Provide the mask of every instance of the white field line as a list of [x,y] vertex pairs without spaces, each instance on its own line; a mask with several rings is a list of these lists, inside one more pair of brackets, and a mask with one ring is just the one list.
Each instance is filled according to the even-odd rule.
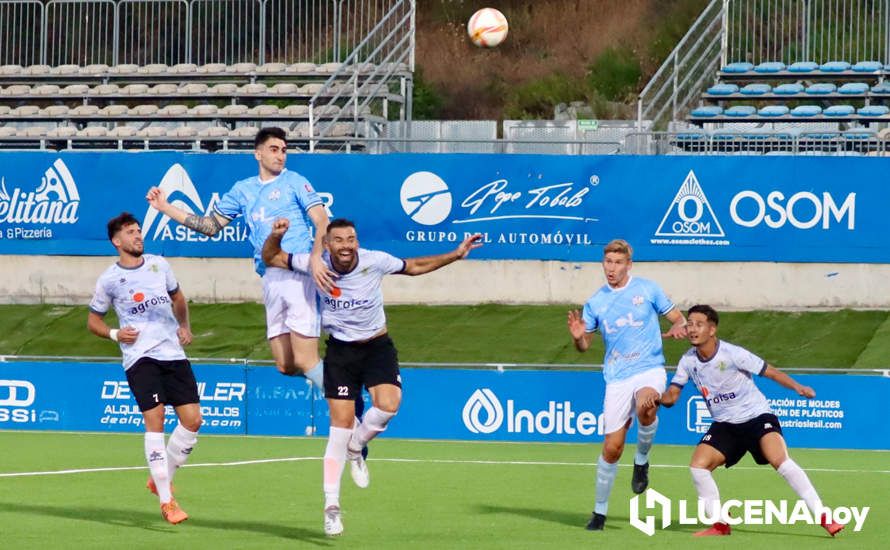
[[[526,461],[470,460],[446,459],[379,458],[373,458],[371,462],[446,464],[526,466],[558,466],[581,467],[595,467],[597,463],[587,462]],[[0,478],[42,476],[105,472],[140,470],[146,470],[147,466],[126,466],[118,467],[87,468],[45,471],[0,473]],[[322,457],[287,457],[279,458],[248,460],[228,462],[220,462],[187,464],[183,467],[193,468],[206,467],[225,467],[287,462],[320,461]],[[828,468],[805,468],[806,472],[890,474],[890,470],[872,470]],[[652,468],[688,468],[688,465],[666,464],[652,464]],[[764,466],[735,466],[734,470],[769,470]],[[628,463],[621,467],[631,467]]]

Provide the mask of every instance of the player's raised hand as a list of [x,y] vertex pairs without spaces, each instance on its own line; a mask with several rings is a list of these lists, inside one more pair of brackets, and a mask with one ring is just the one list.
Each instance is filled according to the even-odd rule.
[[177,330],[177,334],[181,345],[185,346],[189,345],[192,341],[193,336],[191,332],[189,327],[180,326]]
[[310,270],[316,285],[327,294],[331,294],[334,287],[334,283],[335,275],[327,266],[320,255],[312,254],[309,259]]
[[458,246],[457,250],[460,259],[466,258],[471,250],[478,248],[483,246],[481,234],[477,233],[468,237]]
[[118,342],[126,344],[131,344],[135,343],[139,335],[139,331],[135,328],[131,326],[127,326],[120,329],[118,333]]
[[286,218],[277,218],[272,224],[271,231],[271,235],[282,238],[286,232],[289,228],[289,220]]
[[687,339],[687,329],[685,321],[682,323],[676,323],[671,326],[666,333],[662,333],[662,338]]
[[169,204],[163,191],[157,187],[151,187],[147,193],[146,198],[151,207],[155,208],[157,210],[162,211]]
[[570,310],[568,313],[568,329],[572,337],[577,340],[584,336],[586,333],[586,327],[579,310]]
[[801,396],[811,399],[815,397],[816,393],[812,387],[806,386],[801,386],[797,389],[797,393]]

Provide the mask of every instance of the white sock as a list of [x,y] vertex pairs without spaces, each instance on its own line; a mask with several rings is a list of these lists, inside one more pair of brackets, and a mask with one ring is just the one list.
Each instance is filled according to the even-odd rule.
[[361,450],[367,443],[385,430],[388,423],[394,417],[396,413],[385,412],[373,406],[371,409],[366,411],[362,422],[357,425],[351,440],[349,446],[353,451]]
[[608,463],[601,455],[598,459],[596,477],[595,508],[595,513],[606,515],[608,510],[608,500],[617,472],[617,463]]
[[690,467],[690,471],[692,476],[694,485],[698,494],[699,500],[703,508],[706,520],[711,523],[722,522],[726,519],[720,517],[720,501],[719,490],[713,478],[711,471],[702,468]]
[[144,440],[145,455],[149,468],[151,476],[156,486],[159,498],[161,503],[165,503],[170,501],[172,497],[170,489],[170,483],[165,446],[164,432],[146,432]]
[[169,479],[171,485],[173,480],[176,470],[185,463],[197,442],[197,432],[193,432],[186,429],[180,424],[177,425],[169,438],[166,450]]
[[817,492],[804,471],[792,460],[792,459],[788,458],[778,467],[777,471],[806,504],[812,513],[818,518],[822,513],[822,504]]
[[305,372],[304,371],[304,376],[310,380],[314,386],[320,389],[323,389],[323,361],[320,360],[314,367]]
[[638,423],[638,441],[636,455],[635,453],[634,463],[638,465],[642,465],[647,463],[649,459],[648,457],[658,425],[658,418],[656,417],[655,421],[651,424],[647,426]]
[[331,426],[324,458],[323,475],[323,488],[325,496],[325,508],[333,505],[339,506],[340,483],[346,459],[347,445],[353,433],[353,429],[342,428]]

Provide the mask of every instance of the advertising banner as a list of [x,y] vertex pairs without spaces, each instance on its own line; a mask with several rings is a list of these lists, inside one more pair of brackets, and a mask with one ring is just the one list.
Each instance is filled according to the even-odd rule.
[[[886,244],[890,221],[883,209],[890,201],[890,191],[876,175],[890,171],[890,159],[837,157],[593,156],[415,154],[369,155],[290,155],[287,167],[306,176],[318,191],[331,217],[348,217],[357,223],[361,245],[406,257],[444,252],[456,246],[467,234],[482,232],[486,245],[473,255],[477,259],[599,261],[603,244],[615,238],[626,238],[635,248],[638,261],[890,262],[890,248]],[[161,186],[171,202],[192,213],[206,215],[237,180],[257,174],[257,164],[252,154],[206,154],[175,152],[84,152],[78,153],[0,152],[0,254],[113,255],[104,230],[107,219],[126,209],[142,220],[147,251],[171,256],[249,257],[246,226],[238,218],[213,237],[197,234],[147,206],[144,196],[150,186]]]

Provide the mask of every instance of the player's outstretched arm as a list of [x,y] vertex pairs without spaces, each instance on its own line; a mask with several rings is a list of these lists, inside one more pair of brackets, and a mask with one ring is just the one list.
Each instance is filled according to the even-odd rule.
[[567,323],[569,332],[573,339],[576,349],[580,352],[586,351],[589,347],[592,335],[593,334],[586,331],[586,326],[584,322],[580,311],[571,309],[568,313],[568,319]]
[[186,212],[168,202],[163,191],[156,187],[151,187],[146,195],[146,199],[151,206],[181,224],[200,233],[210,236],[216,235],[230,220],[214,212],[207,216],[201,216]]
[[683,339],[687,338],[687,322],[681,311],[676,307],[673,308],[664,315],[672,324],[668,331],[661,336],[666,338]]
[[279,218],[273,222],[271,232],[264,243],[262,251],[262,258],[264,263],[268,266],[289,269],[288,260],[288,255],[281,247],[281,242],[285,233],[289,227],[289,221],[285,218]]
[[784,387],[792,390],[804,397],[809,398],[815,397],[815,391],[811,387],[803,385],[797,382],[790,376],[776,368],[768,364],[763,374],[763,376],[778,383],[779,384]]
[[667,389],[660,397],[658,401],[663,407],[669,408],[673,406],[676,402],[682,390],[682,388],[672,384]]
[[466,258],[471,250],[478,248],[482,246],[482,234],[475,234],[466,238],[455,250],[448,253],[438,255],[405,259],[405,268],[402,274],[413,276],[425,274],[433,271],[445,266],[458,260]]
[[324,240],[330,220],[324,207],[320,205],[316,205],[307,212],[315,228],[315,237],[309,259],[309,267],[316,285],[325,292],[330,293],[333,287],[334,275],[328,268],[322,258],[322,254],[324,249]]

